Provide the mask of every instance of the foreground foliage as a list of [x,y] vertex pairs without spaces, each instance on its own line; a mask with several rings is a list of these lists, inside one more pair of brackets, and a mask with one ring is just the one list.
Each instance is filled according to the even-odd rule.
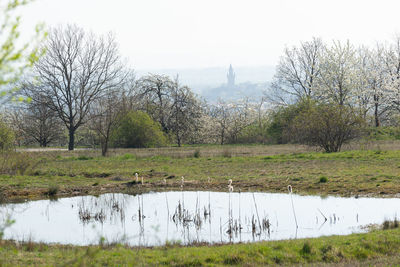
[[346,265],[363,265],[374,264],[387,265],[400,261],[400,228],[388,230],[378,230],[363,234],[355,234],[347,236],[337,236],[295,240],[263,242],[259,243],[209,246],[199,244],[193,247],[183,247],[172,244],[163,247],[149,248],[131,248],[120,245],[110,245],[100,244],[99,246],[83,247],[37,244],[29,242],[16,245],[12,242],[4,242],[0,246],[0,265],[6,266],[47,265],[85,266],[87,265],[102,266],[106,265],[111,266],[121,265],[138,266],[215,266],[228,265],[247,266],[262,265],[325,264],[332,263]]

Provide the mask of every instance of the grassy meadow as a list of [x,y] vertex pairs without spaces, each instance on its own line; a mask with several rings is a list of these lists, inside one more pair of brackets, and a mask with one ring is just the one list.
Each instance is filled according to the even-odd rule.
[[[288,184],[292,184],[295,193],[304,194],[355,196],[396,196],[400,190],[400,150],[400,142],[388,142],[371,145],[368,149],[352,146],[339,153],[325,153],[313,151],[306,147],[290,145],[260,146],[207,146],[176,148],[112,150],[109,157],[100,157],[99,151],[83,150],[72,152],[63,151],[35,152],[18,152],[8,161],[16,163],[7,170],[7,160],[3,159],[3,173],[0,177],[1,198],[5,200],[30,199],[87,194],[96,194],[106,192],[136,192],[176,189],[180,188],[181,175],[185,177],[185,190],[211,190],[226,191],[229,178],[233,180],[234,191],[286,192]],[[144,184],[134,182],[134,172],[143,177]]]
[[[354,144],[345,148],[342,152],[329,154],[311,150],[307,147],[291,145],[223,146],[200,146],[177,148],[112,150],[109,157],[99,157],[100,151],[91,150],[63,151],[24,151],[2,155],[0,167],[3,173],[0,177],[0,201],[7,202],[28,199],[40,199],[110,192],[121,192],[132,193],[180,189],[181,176],[185,176],[185,190],[210,190],[227,191],[228,180],[233,179],[234,191],[286,192],[289,184],[293,186],[294,193],[327,195],[386,197],[398,196],[400,187],[400,142],[383,141],[369,144]],[[236,265],[241,266],[310,264],[321,265],[387,265],[400,261],[400,228],[384,230],[378,228],[369,233],[295,240],[264,242],[250,244],[220,245],[195,244],[189,247],[183,247],[178,244],[169,244],[163,247],[147,248],[132,248],[119,245],[101,245],[87,247],[39,244],[30,242],[18,243],[2,241],[0,247],[0,266],[48,265],[82,266],[89,265],[185,266],[205,266]],[[135,182],[134,172],[143,177],[144,185]]]

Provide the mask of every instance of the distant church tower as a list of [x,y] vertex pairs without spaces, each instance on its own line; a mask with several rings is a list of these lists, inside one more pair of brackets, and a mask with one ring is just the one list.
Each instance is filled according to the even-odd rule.
[[229,71],[227,75],[227,86],[230,88],[234,88],[235,86],[235,74],[233,70],[232,66],[230,63]]

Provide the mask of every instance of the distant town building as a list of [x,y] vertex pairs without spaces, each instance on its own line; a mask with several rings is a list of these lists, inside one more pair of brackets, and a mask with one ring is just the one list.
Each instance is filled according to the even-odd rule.
[[[210,87],[202,91],[202,96],[210,103],[214,103],[221,99],[227,101],[233,101],[242,99],[247,96],[250,99],[256,99],[256,101],[263,96],[263,92],[268,86],[268,82],[251,82],[251,76],[247,82],[236,83],[236,74],[233,69],[232,65],[230,63],[229,69],[226,75],[228,81],[215,87]],[[251,68],[251,73],[252,73],[257,72],[257,68]],[[222,68],[219,73],[217,77],[221,77],[220,73],[224,73]],[[243,80],[242,75],[244,71],[241,71],[240,74]],[[246,72],[249,73],[249,71]]]
[[233,70],[231,63],[229,69],[227,76],[227,87],[230,88],[235,88],[235,74]]

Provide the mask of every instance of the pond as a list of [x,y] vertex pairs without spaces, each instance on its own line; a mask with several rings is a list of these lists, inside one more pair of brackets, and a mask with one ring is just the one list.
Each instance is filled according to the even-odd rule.
[[9,216],[16,222],[5,230],[3,238],[24,241],[81,245],[97,244],[102,240],[107,243],[117,242],[134,246],[152,246],[163,245],[167,242],[189,244],[201,242],[210,243],[230,243],[315,237],[327,235],[343,235],[365,231],[368,224],[382,224],[386,219],[393,220],[400,212],[400,198],[353,198],[306,196],[272,193],[238,193],[178,191],[150,193],[140,195],[116,194],[106,194],[98,196],[83,196],[50,200],[31,201],[17,204],[4,204],[0,206],[0,225]]

